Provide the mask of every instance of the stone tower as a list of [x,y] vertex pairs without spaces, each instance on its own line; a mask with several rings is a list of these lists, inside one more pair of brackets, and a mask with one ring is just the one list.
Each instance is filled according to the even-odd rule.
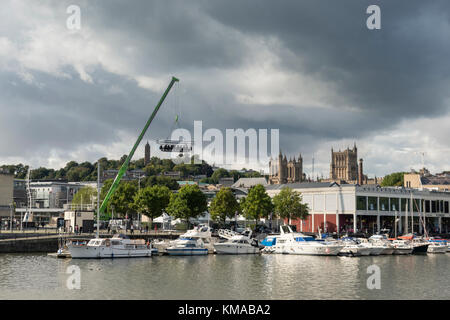
[[292,183],[299,182],[303,180],[302,163],[303,161],[300,153],[298,160],[294,159],[289,161],[287,165],[287,181],[288,183]]
[[148,140],[146,146],[145,144],[145,149],[144,164],[145,166],[149,164],[150,162],[150,146],[148,142]]
[[295,158],[288,161],[286,155],[282,155],[281,151],[276,159],[270,159],[269,166],[269,184],[284,184],[288,183],[301,182],[304,176],[302,168],[303,160],[300,154],[297,160]]
[[357,149],[355,144],[352,150],[348,148],[341,152],[342,151],[335,152],[331,148],[331,158],[332,156],[330,167],[330,179],[338,180],[353,181],[357,181],[358,179]]

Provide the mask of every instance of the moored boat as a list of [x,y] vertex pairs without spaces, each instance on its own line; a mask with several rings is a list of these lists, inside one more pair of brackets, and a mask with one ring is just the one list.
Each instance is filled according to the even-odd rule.
[[430,245],[428,246],[427,253],[446,253],[448,249],[447,241],[439,239],[429,239]]
[[290,254],[305,255],[328,255],[335,256],[346,246],[335,241],[317,240],[314,237],[305,235],[301,233],[295,232],[288,226],[281,226],[280,229],[281,233],[279,237],[275,246],[278,246],[278,253]]
[[355,239],[349,238],[345,238],[341,240],[344,245],[345,245],[343,249],[340,251],[338,255],[343,256],[351,256],[353,257],[366,256],[370,255],[371,249],[364,246],[358,243]]
[[176,240],[176,242],[165,250],[170,255],[192,256],[195,255],[208,255],[208,249],[204,245],[203,241],[199,238],[188,237],[184,237]]
[[390,255],[394,253],[394,248],[393,246],[388,239],[386,235],[374,235],[369,238],[369,241],[373,244],[377,246],[380,246],[384,248],[380,253],[380,255]]
[[394,248],[394,250],[393,254],[396,255],[407,255],[412,253],[413,249],[413,247],[408,241],[404,240],[393,240],[392,244]]
[[152,248],[149,242],[146,243],[144,239],[131,240],[125,235],[121,234],[117,234],[110,238],[95,238],[88,241],[85,240],[79,241],[75,239],[67,243],[68,249],[72,258],[121,258],[144,257],[151,257],[152,253]]
[[219,254],[256,254],[260,252],[260,248],[256,239],[251,239],[252,232],[248,228],[243,234],[235,233],[234,234],[228,233],[225,235],[221,234],[219,229],[219,236],[225,237],[228,240],[224,242],[218,242],[214,244],[215,251]]

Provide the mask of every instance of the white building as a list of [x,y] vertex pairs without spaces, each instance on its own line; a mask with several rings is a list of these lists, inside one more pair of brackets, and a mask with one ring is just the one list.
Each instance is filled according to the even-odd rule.
[[[411,232],[412,227],[414,232],[422,233],[424,224],[428,231],[448,233],[450,229],[450,215],[449,211],[450,193],[425,190],[409,189],[398,187],[381,187],[374,185],[357,185],[330,183],[295,183],[282,185],[271,185],[265,186],[268,194],[272,197],[279,193],[282,188],[287,186],[301,193],[305,204],[306,202],[310,210],[310,216],[304,221],[296,221],[292,224],[297,225],[297,230],[307,232],[318,232],[319,228],[323,232],[350,231],[376,233],[385,228],[393,230],[395,218],[399,219],[397,223],[398,233]],[[413,206],[411,211],[411,202]]]

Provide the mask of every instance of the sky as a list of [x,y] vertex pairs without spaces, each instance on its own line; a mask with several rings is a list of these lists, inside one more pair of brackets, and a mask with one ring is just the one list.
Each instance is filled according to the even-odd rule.
[[[279,129],[279,147],[288,158],[302,153],[304,172],[310,176],[314,157],[315,174],[328,178],[331,151],[358,145],[358,158],[364,158],[364,171],[370,177],[421,168],[423,163],[432,173],[450,169],[450,59],[450,2],[446,0],[425,1],[329,0],[279,0],[194,0],[190,1],[48,0],[39,1],[3,0],[0,16],[0,164],[22,164],[59,168],[70,160],[94,162],[101,157],[117,159],[129,151],[173,75],[181,80],[170,93],[136,152],[134,159],[143,158],[145,141],[149,141],[152,155],[168,157],[166,153],[159,153],[156,140],[169,138],[175,117],[179,114],[179,127],[192,130],[194,121],[202,121],[203,131],[215,127],[225,133],[226,129]],[[377,4],[381,10],[381,30],[369,30],[366,25],[368,5]],[[80,29],[69,29],[66,22],[74,13],[66,11],[71,4],[80,7]],[[247,164],[235,164],[236,169],[244,167],[268,171],[268,164],[251,158]]]

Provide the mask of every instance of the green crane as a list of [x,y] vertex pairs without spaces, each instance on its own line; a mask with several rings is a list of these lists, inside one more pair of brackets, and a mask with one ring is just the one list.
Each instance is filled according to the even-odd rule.
[[129,163],[142,139],[155,116],[175,82],[180,80],[172,76],[172,79],[169,85],[165,91],[159,102],[156,106],[154,110],[134,145],[126,159],[122,165],[115,178],[99,209],[98,216],[97,220],[105,210],[110,198],[113,194],[117,188],[123,175],[124,175],[128,168]]

